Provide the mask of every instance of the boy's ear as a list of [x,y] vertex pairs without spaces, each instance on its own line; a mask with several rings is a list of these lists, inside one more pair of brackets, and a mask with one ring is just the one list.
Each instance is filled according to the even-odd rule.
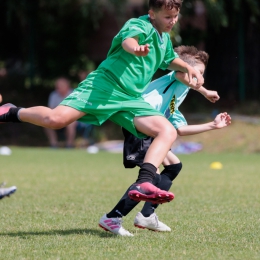
[[150,17],[150,19],[155,19],[155,14],[154,10],[150,9],[148,12]]

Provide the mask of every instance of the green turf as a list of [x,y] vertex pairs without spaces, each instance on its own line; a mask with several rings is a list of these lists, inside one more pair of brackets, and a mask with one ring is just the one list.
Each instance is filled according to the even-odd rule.
[[[106,212],[111,209],[126,189],[136,178],[137,169],[125,170],[122,165],[122,155],[105,153],[89,154],[82,150],[61,150],[18,148],[12,148],[13,152],[11,156],[0,156],[0,181],[8,181],[8,186],[15,185],[19,188],[15,194],[0,201],[0,259],[96,259],[161,259],[242,259],[260,259],[260,229],[259,154],[210,154],[200,153],[189,155],[179,155],[184,165],[180,175],[176,180],[171,190],[175,193],[176,197],[171,203],[161,205],[157,211],[160,219],[172,228],[172,233],[159,233],[138,229],[133,226],[133,220],[136,214],[141,208],[141,203],[124,219],[124,227],[135,235],[134,237],[119,237],[104,231],[98,227],[98,220]],[[213,170],[208,167],[212,161],[220,161],[223,165],[223,170]]]

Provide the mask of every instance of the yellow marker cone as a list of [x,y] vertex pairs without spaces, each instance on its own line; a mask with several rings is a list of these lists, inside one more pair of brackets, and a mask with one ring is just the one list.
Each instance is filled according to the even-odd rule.
[[210,164],[210,168],[213,169],[218,170],[223,168],[223,165],[219,162],[213,162]]

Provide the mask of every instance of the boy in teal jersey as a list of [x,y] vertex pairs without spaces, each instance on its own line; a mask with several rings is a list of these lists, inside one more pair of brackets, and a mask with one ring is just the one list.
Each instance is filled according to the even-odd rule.
[[[143,98],[156,109],[163,113],[170,123],[176,128],[179,135],[187,135],[196,134],[207,131],[216,129],[220,129],[231,124],[231,117],[226,113],[222,113],[216,116],[215,120],[206,124],[194,125],[187,125],[187,121],[179,110],[179,107],[187,95],[190,88],[186,76],[182,73],[172,72],[152,82],[143,93]],[[127,215],[138,203],[127,196],[131,187],[129,188],[117,204],[109,213],[102,216],[99,222],[99,226],[106,230],[119,235],[126,236],[133,235],[122,227],[122,217]],[[139,139],[124,129],[122,129],[125,136],[124,149],[124,164],[125,168],[133,168],[136,166],[141,166],[146,152],[153,141],[153,138]],[[176,155],[169,151],[163,162],[164,169],[160,175],[158,174],[153,183],[161,189],[168,191],[172,185],[172,181],[176,178],[182,168],[182,164]],[[170,227],[160,221],[154,211],[159,205],[151,202],[146,202],[141,211],[137,213],[134,222],[135,227],[146,228],[155,231],[171,231]],[[189,46],[179,46],[174,50],[181,58],[203,74],[208,61],[208,54],[203,51],[198,51],[195,47]],[[219,99],[217,92],[208,90],[202,87],[198,90],[209,100],[214,103]]]
[[[145,90],[152,78],[154,73],[158,68],[179,71],[187,73],[189,82],[194,89],[200,88],[204,80],[200,73],[179,58],[174,52],[170,40],[169,33],[177,21],[182,2],[182,0],[149,0],[149,15],[135,19],[130,19],[123,27],[113,40],[111,48],[105,61],[83,81],[79,85],[59,106],[53,109],[41,106],[26,108],[19,108],[8,105],[0,106],[0,122],[26,122],[47,128],[56,129],[62,128],[77,120],[96,125],[100,125],[108,119],[123,127],[138,137],[151,136],[154,140],[147,152],[136,182],[132,186],[131,194],[140,200],[162,203],[170,201],[174,198],[174,194],[156,188],[152,183],[156,175],[156,170],[162,162],[177,136],[176,131],[163,114],[156,110],[141,97],[141,93]],[[193,77],[198,80],[194,83]]]

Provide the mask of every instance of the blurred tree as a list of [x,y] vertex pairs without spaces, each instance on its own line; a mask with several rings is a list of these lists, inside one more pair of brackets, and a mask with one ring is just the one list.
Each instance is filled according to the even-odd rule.
[[[53,88],[53,78],[62,75],[69,76],[78,83],[77,70],[91,70],[104,59],[113,37],[124,22],[131,17],[137,17],[147,13],[147,0],[15,0],[0,0],[0,70],[6,66],[10,78],[0,77],[0,88],[5,100],[23,106],[46,104],[49,90],[43,87]],[[218,90],[221,96],[221,101],[214,105],[214,109],[220,104],[229,107],[237,104],[237,99],[243,100],[247,98],[256,99],[259,105],[260,86],[260,75],[258,71],[260,66],[260,0],[184,0],[179,24],[175,26],[171,36],[175,46],[182,44],[196,45],[210,53],[210,61],[206,73],[206,87]],[[9,124],[1,126],[1,132],[6,126],[6,135],[1,134],[7,140],[6,136],[12,133],[16,143],[22,131],[19,127],[32,128],[26,132],[31,133],[35,130],[35,139],[30,135],[24,136],[24,144],[32,143],[37,144],[42,137],[42,132],[37,128],[24,124],[13,129]],[[198,112],[198,107],[204,108],[202,104],[206,102],[207,109],[211,109],[209,103],[194,92],[190,92],[189,99],[194,93],[196,102],[186,102],[184,106],[191,105],[190,111]],[[205,10],[205,15],[201,13],[201,2]],[[38,87],[29,88],[33,85]]]
[[124,13],[119,10],[123,10],[124,1],[78,0],[64,0],[60,1],[46,0],[5,0],[0,2],[0,18],[1,23],[0,28],[3,33],[0,44],[0,60],[7,60],[7,66],[12,67],[10,60],[21,60],[27,75],[30,75],[31,83],[40,84],[44,81],[40,79],[51,79],[59,75],[68,74],[70,70],[90,68],[88,64],[82,64],[82,60],[90,63],[93,68],[93,63],[84,55],[88,54],[89,40],[99,26],[99,22],[103,15],[105,10],[112,12],[118,11],[119,15]]
[[[14,71],[27,75],[26,86],[37,85],[52,85],[51,81],[54,77],[71,73],[71,77],[75,77],[77,70],[93,68],[93,60],[96,66],[104,58],[113,37],[124,21],[134,15],[138,16],[147,13],[147,1],[91,0],[0,0],[0,64],[4,61],[9,71]],[[242,67],[245,44],[243,43],[244,35],[248,23],[259,27],[260,21],[260,11],[259,0],[184,0],[181,12],[183,21],[188,18],[193,19],[197,11],[196,6],[201,2],[205,6],[208,20],[207,26],[208,30],[203,30],[188,25],[185,30],[181,30],[181,36],[177,25],[171,35],[175,45],[184,44],[198,45],[202,42],[220,42],[224,40],[219,35],[223,32],[223,28],[235,28],[239,37],[239,47],[240,67],[241,73],[247,69]],[[130,8],[130,3],[143,8],[143,14],[140,8]],[[242,86],[240,96],[244,96],[243,91]],[[246,81],[241,77],[240,82]],[[99,52],[99,56],[92,55]]]
[[[217,32],[223,27],[233,26],[237,24],[241,17],[241,11],[247,11],[249,18],[252,23],[256,23],[260,26],[260,4],[259,0],[227,0],[229,1],[223,0],[201,0],[201,2],[205,5],[207,12],[208,21]],[[181,11],[183,16],[193,16],[195,11],[195,5],[199,0],[184,0],[183,7]]]
[[[203,42],[202,48],[207,50],[210,54],[210,62],[207,71],[207,78],[206,83],[219,90],[227,105],[232,107],[248,99],[253,99],[260,95],[259,85],[260,83],[260,78],[256,68],[260,66],[260,54],[259,50],[260,38],[260,0],[185,0],[181,11],[185,26],[181,28],[182,44],[194,44],[198,46]],[[205,8],[204,16],[206,19],[206,26],[203,28],[198,28],[197,24],[194,26],[195,21],[200,15],[197,7],[201,2]]]

